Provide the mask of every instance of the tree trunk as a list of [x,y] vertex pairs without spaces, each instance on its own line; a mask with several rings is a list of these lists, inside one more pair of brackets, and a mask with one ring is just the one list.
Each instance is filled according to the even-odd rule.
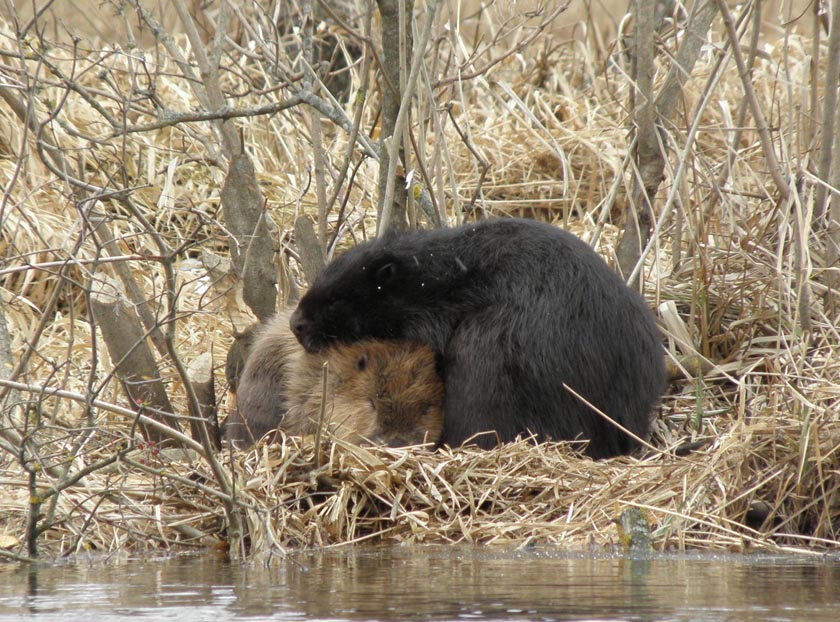
[[[91,303],[95,324],[100,328],[117,376],[121,381],[131,404],[138,412],[162,421],[176,430],[181,430],[177,420],[172,414],[173,409],[160,376],[158,368],[147,339],[147,335],[131,304],[127,300],[119,282],[109,277],[99,275],[91,284]],[[145,439],[160,442],[163,438],[160,432],[150,427],[141,426]]]
[[[385,141],[393,135],[402,97],[404,85],[400,80],[407,78],[408,70],[407,66],[412,57],[412,41],[410,24],[412,16],[413,0],[377,0],[380,14],[382,45],[381,85],[382,109],[380,133],[379,189],[377,209],[378,222],[382,222],[384,210],[391,210],[388,229],[393,230],[404,230],[407,225],[406,207],[407,197],[404,179],[406,169],[397,167],[394,197],[389,207],[384,205],[390,158]],[[404,4],[405,24],[400,28],[400,1]],[[401,164],[405,164],[405,145],[399,151]]]
[[221,195],[225,221],[231,234],[230,248],[234,269],[243,282],[243,298],[259,319],[264,320],[275,313],[277,293],[276,289],[277,269],[274,263],[274,242],[276,227],[265,209],[265,201],[256,179],[254,166],[247,153],[242,152],[232,157]]

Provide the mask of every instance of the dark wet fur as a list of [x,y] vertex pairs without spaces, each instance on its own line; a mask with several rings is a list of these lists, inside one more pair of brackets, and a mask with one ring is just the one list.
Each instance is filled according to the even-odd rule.
[[627,453],[638,443],[595,413],[564,388],[564,382],[615,421],[643,439],[648,436],[652,412],[666,386],[662,349],[657,327],[643,298],[629,288],[586,243],[556,227],[527,220],[508,219],[471,224],[459,228],[411,232],[368,242],[342,254],[327,267],[301,301],[291,321],[300,342],[312,352],[336,342],[348,343],[364,339],[402,339],[425,344],[441,354],[445,379],[444,442],[456,446],[479,432],[496,431],[475,440],[485,448],[530,432],[541,438],[590,440],[586,453],[595,458]]

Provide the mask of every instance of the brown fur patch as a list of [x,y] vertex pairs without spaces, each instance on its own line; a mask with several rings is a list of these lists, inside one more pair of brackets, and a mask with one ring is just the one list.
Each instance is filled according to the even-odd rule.
[[[308,353],[299,344],[289,329],[289,312],[281,312],[258,330],[240,379],[237,395],[238,410],[232,413],[226,425],[226,438],[243,443],[252,443],[274,428],[296,435],[314,434],[317,430],[323,406],[325,427],[336,437],[353,442],[401,446],[437,442],[442,435],[444,386],[436,367],[434,353],[430,348],[406,342],[363,341],[352,344],[338,344],[318,353]],[[326,372],[326,392],[322,379]]]

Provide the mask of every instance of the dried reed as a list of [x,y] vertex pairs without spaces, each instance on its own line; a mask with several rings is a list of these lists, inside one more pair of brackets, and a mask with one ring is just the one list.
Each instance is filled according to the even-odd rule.
[[[702,109],[701,130],[689,152],[691,173],[679,189],[680,220],[657,232],[659,253],[645,265],[646,296],[660,310],[669,351],[689,372],[671,386],[654,425],[653,452],[594,463],[561,444],[511,443],[489,452],[469,447],[436,451],[358,447],[327,438],[318,448],[311,437],[219,456],[231,476],[252,555],[268,556],[291,546],[327,546],[361,542],[413,542],[548,543],[567,548],[621,546],[614,522],[627,507],[643,509],[658,548],[825,550],[838,547],[840,507],[840,337],[816,298],[807,310],[810,332],[803,332],[793,241],[801,211],[780,208],[754,130],[733,126],[743,93],[735,68],[720,70],[715,53],[702,58],[684,92],[683,110],[694,111],[715,77],[715,104]],[[13,551],[24,538],[31,501],[84,468],[114,459],[42,502],[53,515],[52,527],[40,535],[42,549],[54,555],[85,551],[203,548],[226,539],[223,494],[206,462],[195,452],[165,450],[142,443],[134,449],[132,420],[110,409],[24,392],[24,419],[38,413],[40,428],[3,416],[3,430],[22,434],[38,451],[37,464],[22,461],[8,436],[0,453],[0,550]],[[595,239],[608,259],[618,229],[607,221],[618,213],[631,178],[624,130],[627,83],[611,62],[596,66],[590,50],[575,45],[549,50],[533,46],[494,67],[491,80],[478,80],[451,94],[460,123],[469,123],[472,148],[490,164],[479,202],[489,213],[527,215],[561,222],[586,239]],[[13,352],[20,352],[43,329],[24,378],[118,404],[123,398],[102,342],[91,333],[83,297],[75,286],[103,265],[95,247],[81,241],[85,227],[65,186],[27,149],[32,137],[8,108],[0,107],[0,175],[5,191],[0,242],[0,284]],[[67,98],[50,137],[64,148],[82,150],[90,164],[87,181],[105,186],[116,175],[127,175],[135,187],[131,200],[147,221],[174,246],[186,238],[219,255],[228,252],[216,218],[222,174],[206,157],[207,125],[198,121],[115,137],[78,91],[67,91],[57,72],[76,76],[75,83],[95,94],[105,79],[126,86],[141,64],[157,75],[156,94],[171,112],[190,112],[194,102],[170,59],[139,51],[75,50],[57,44],[48,57],[54,66],[30,101],[41,118],[49,116],[51,104]],[[299,195],[308,183],[308,133],[300,115],[280,114],[249,118],[245,137],[273,217],[284,230],[291,228],[295,210],[316,211],[310,194]],[[786,171],[799,171],[808,129],[796,108],[808,85],[809,41],[793,37],[766,45],[754,68],[754,90],[780,126]],[[211,348],[219,362],[231,340],[231,309],[193,253],[185,253],[177,265],[180,288],[177,346],[187,360]],[[161,267],[147,257],[158,251],[136,217],[115,203],[105,205],[128,265],[150,299],[159,300]],[[437,137],[448,149],[450,200],[464,206],[476,192],[476,158],[450,124]],[[377,167],[361,162],[347,197],[347,226],[359,239],[370,231]],[[103,96],[99,105],[130,124],[152,123],[148,111]],[[324,156],[333,171],[346,150],[344,133],[325,135]],[[163,369],[176,410],[187,412],[182,387],[165,361]],[[0,23],[2,48],[17,49],[9,24]],[[689,122],[667,130],[680,149]],[[256,80],[260,70],[243,55],[241,68]],[[808,273],[806,286],[820,294],[820,281]],[[231,91],[248,91],[230,72]],[[257,95],[239,99],[238,106],[259,104]],[[788,92],[778,88],[781,71],[791,85]],[[699,444],[683,456],[683,445],[694,440]],[[718,182],[724,161],[730,174]]]

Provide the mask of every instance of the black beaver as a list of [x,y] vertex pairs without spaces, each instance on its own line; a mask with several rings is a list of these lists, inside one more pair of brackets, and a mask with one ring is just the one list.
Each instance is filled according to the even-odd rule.
[[643,439],[648,435],[652,412],[667,384],[658,329],[643,297],[630,289],[589,246],[573,235],[547,224],[517,219],[500,219],[448,229],[410,232],[373,240],[347,251],[328,265],[300,302],[291,319],[291,327],[306,350],[316,352],[335,343],[350,343],[365,339],[406,340],[426,344],[441,355],[445,385],[444,428],[442,442],[455,446],[481,432],[475,441],[486,448],[530,432],[540,438],[589,440],[586,452],[595,459],[632,451],[636,442],[573,395],[564,384],[622,426]]
[[[402,342],[365,340],[351,344],[336,344],[317,353],[307,353],[289,330],[289,312],[282,312],[256,329],[236,391],[236,408],[225,423],[225,438],[241,446],[248,446],[276,427],[296,435],[313,434],[317,430],[322,403],[326,405],[326,426],[335,437],[358,443],[366,442],[396,446],[403,446],[438,442],[443,428],[443,383],[433,351],[429,347]],[[327,389],[323,391],[323,367],[327,363]]]

